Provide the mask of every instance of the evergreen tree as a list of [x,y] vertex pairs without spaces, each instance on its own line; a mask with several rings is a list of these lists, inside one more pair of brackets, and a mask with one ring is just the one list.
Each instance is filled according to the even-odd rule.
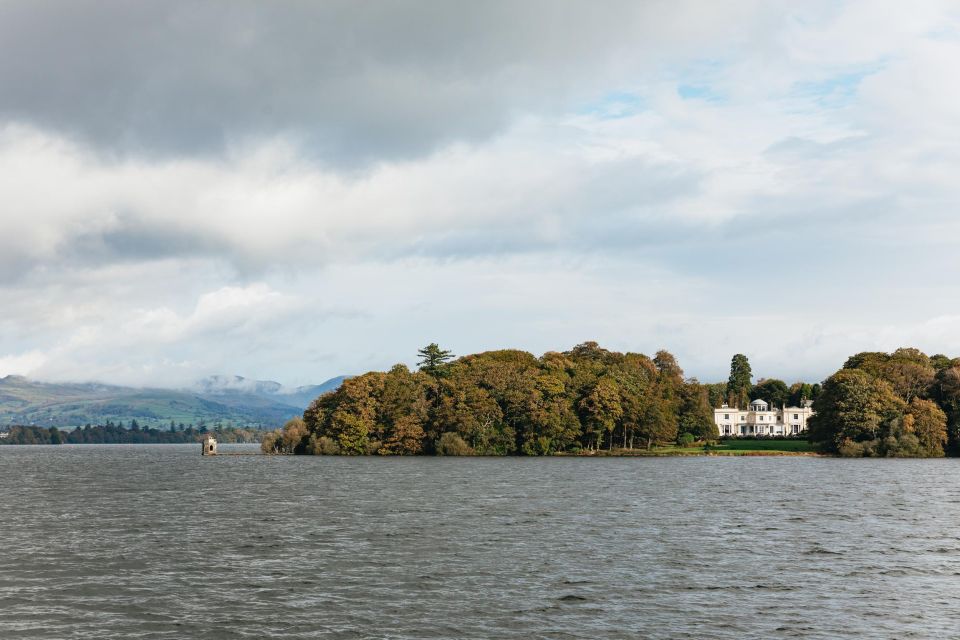
[[441,375],[444,371],[446,363],[455,357],[451,351],[441,349],[436,343],[432,343],[417,351],[421,359],[418,363],[418,366],[421,371],[435,377]]
[[752,385],[751,382],[752,374],[750,365],[746,356],[742,354],[735,354],[731,361],[730,374],[727,385],[727,391],[728,403],[737,407],[746,407],[749,399],[749,394]]

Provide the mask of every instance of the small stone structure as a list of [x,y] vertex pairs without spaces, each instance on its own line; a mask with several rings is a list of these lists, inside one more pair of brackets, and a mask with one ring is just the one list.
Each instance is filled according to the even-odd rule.
[[217,451],[217,442],[213,435],[207,435],[205,439],[202,442],[202,455],[216,455]]

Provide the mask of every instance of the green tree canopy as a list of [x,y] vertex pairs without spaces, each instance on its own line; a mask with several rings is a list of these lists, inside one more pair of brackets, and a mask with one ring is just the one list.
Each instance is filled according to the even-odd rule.
[[698,383],[696,379],[690,379],[682,388],[680,408],[677,427],[679,432],[690,434],[699,440],[716,440],[719,436],[719,432],[714,419],[714,412],[709,400],[709,391],[707,387]]
[[790,392],[785,382],[777,379],[762,379],[757,384],[752,387],[750,394],[751,401],[759,398],[764,400],[772,407],[779,407],[785,405],[790,398]]
[[605,435],[609,433],[609,444],[608,448],[612,448],[614,430],[623,413],[620,397],[619,387],[613,378],[605,376],[598,380],[591,392],[584,398],[579,403],[587,432],[594,436],[589,443],[594,447],[599,447]]
[[944,448],[947,443],[947,418],[944,412],[932,401],[915,398],[910,402],[903,424],[905,433],[912,434],[917,438],[919,447],[918,455],[937,457],[944,455]]
[[838,452],[847,440],[857,444],[868,441],[878,442],[891,434],[896,420],[903,415],[904,404],[893,392],[888,384],[859,369],[841,369],[824,383],[822,395],[814,402],[815,415],[811,417],[809,424],[811,441],[817,444],[823,451]]

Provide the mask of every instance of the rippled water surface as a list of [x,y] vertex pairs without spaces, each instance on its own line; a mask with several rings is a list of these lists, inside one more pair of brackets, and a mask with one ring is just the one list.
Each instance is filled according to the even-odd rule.
[[479,459],[303,458],[253,456],[199,457],[199,446],[118,446],[0,447],[0,638],[647,638],[960,638],[960,460],[846,460],[802,458]]

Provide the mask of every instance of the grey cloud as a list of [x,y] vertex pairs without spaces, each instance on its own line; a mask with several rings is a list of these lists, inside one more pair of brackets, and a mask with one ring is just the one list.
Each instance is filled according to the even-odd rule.
[[132,215],[121,217],[119,222],[112,229],[99,233],[80,234],[65,246],[66,258],[72,261],[90,264],[108,264],[116,262],[131,261],[139,262],[171,257],[217,255],[224,253],[228,248],[222,240],[156,223],[147,223]]
[[658,38],[657,18],[669,5],[615,1],[554,3],[540,0],[524,2],[445,3],[441,2],[179,2],[140,3],[97,1],[60,3],[8,2],[0,4],[0,117],[65,132],[107,151],[125,154],[215,154],[259,136],[284,134],[302,142],[313,157],[334,165],[417,156],[451,141],[484,139],[502,129],[519,112],[563,109],[589,96],[636,59],[645,39]]

